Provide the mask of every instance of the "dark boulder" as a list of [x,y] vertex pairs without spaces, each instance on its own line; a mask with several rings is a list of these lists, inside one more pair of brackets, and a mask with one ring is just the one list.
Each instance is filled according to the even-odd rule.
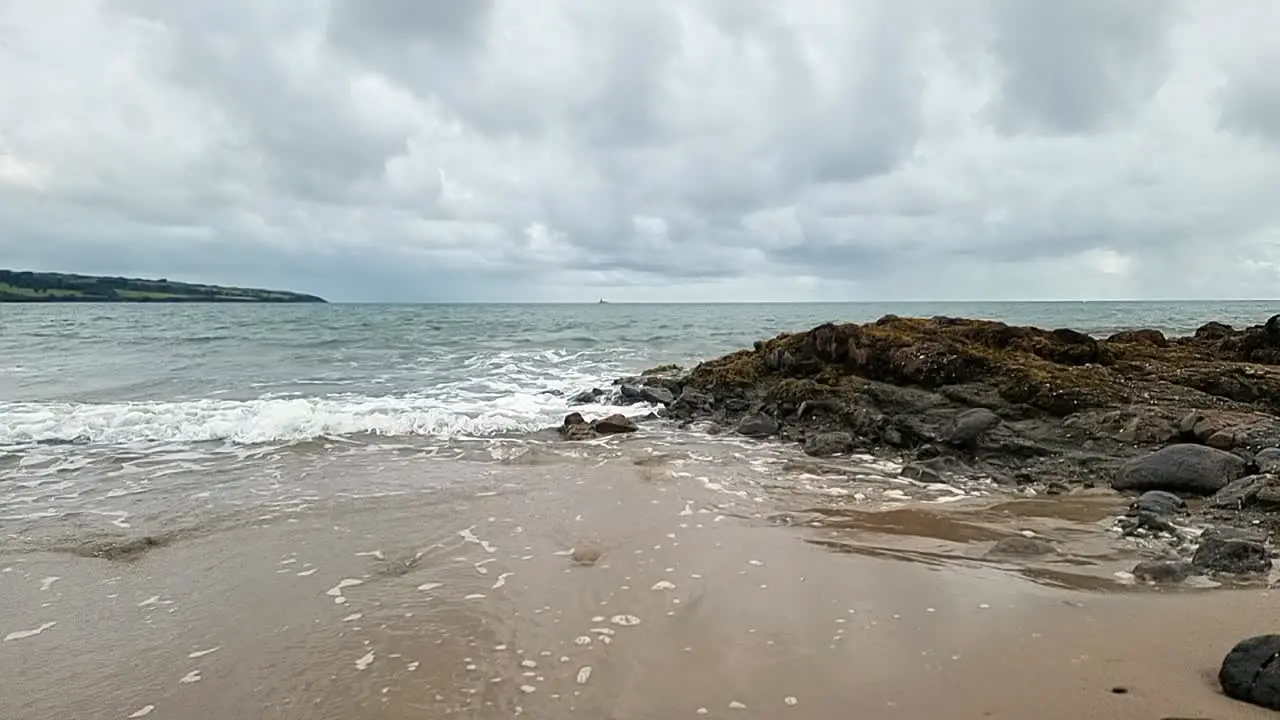
[[854,449],[854,438],[849,432],[836,431],[838,432],[827,432],[814,435],[805,439],[803,450],[806,454],[816,457],[824,457],[848,453]]
[[1219,671],[1218,678],[1224,694],[1234,699],[1280,712],[1280,635],[1261,635],[1243,640],[1233,647],[1225,657]]
[[1130,505],[1129,514],[1147,513],[1158,516],[1165,516],[1183,512],[1186,508],[1186,502],[1180,497],[1169,492],[1158,490],[1144,492]]
[[615,414],[599,419],[590,424],[597,434],[616,434],[636,432],[638,428],[634,421],[621,414]]
[[1194,339],[1201,341],[1209,341],[1220,340],[1232,336],[1235,332],[1232,326],[1216,321],[1211,321],[1199,327],[1194,333]]
[[689,388],[685,388],[674,400],[669,407],[673,414],[683,417],[690,417],[697,414],[710,412],[714,406],[715,400],[710,394]]
[[605,395],[605,391],[599,388],[591,388],[580,392],[572,396],[569,400],[569,404],[574,405],[589,404],[594,403]]
[[583,440],[592,438],[596,436],[596,432],[580,413],[575,412],[567,415],[559,429],[559,433],[566,439],[571,440]]
[[631,403],[643,402],[642,387],[635,384],[625,383],[620,385],[618,391],[622,399]]
[[747,437],[760,438],[769,437],[776,434],[779,429],[779,424],[775,419],[763,413],[755,413],[743,418],[736,427],[736,433]]
[[672,391],[664,387],[644,386],[640,388],[640,398],[646,402],[668,406],[674,401],[675,397]]
[[1272,566],[1269,550],[1260,534],[1234,528],[1216,527],[1205,531],[1201,537],[1200,544],[1192,559],[1193,567],[1202,572],[1235,575],[1242,575],[1268,572]]
[[1106,339],[1108,344],[1132,344],[1147,345],[1159,348],[1164,348],[1168,346],[1168,339],[1161,331],[1153,329],[1136,329],[1117,332]]
[[1177,444],[1129,461],[1122,465],[1111,483],[1113,489],[1138,491],[1157,490],[1205,495],[1216,492],[1244,474],[1246,463],[1240,456],[1220,450],[1194,444]]
[[1162,491],[1162,489],[1153,489],[1143,493],[1129,507],[1129,514],[1138,514],[1138,512],[1149,512],[1153,515],[1172,515],[1187,509],[1187,502],[1173,493]]

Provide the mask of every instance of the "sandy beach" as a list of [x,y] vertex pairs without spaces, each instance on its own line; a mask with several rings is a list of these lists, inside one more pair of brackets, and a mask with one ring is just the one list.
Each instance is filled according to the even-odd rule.
[[[1224,652],[1240,638],[1271,627],[1276,598],[1264,588],[1160,591],[1124,583],[1113,574],[1136,558],[1106,541],[1105,519],[1123,508],[1114,494],[1068,501],[990,496],[939,504],[909,498],[834,517],[821,528],[799,521],[813,497],[770,494],[713,478],[701,452],[657,454],[638,443],[595,457],[540,457],[531,463],[437,463],[415,470],[452,478],[429,492],[339,493],[300,510],[273,515],[251,507],[240,522],[162,542],[115,560],[10,546],[0,560],[2,718],[127,718],[357,720],[424,718],[837,718],[1250,718],[1269,714],[1222,697],[1214,677]],[[988,557],[994,538],[1020,533],[1053,538],[1063,555],[1034,562]]]

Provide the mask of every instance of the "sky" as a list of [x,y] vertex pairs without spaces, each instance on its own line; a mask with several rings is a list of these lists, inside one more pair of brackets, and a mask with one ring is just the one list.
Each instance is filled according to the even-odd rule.
[[765,301],[1247,298],[1280,297],[1280,84],[1279,3],[1269,0],[965,0],[290,0],[0,0],[0,267],[152,277],[292,289],[343,301]]

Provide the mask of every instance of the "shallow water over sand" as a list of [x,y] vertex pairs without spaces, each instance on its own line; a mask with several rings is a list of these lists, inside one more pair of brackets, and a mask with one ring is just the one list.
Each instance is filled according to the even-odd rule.
[[[1277,600],[1262,589],[1162,592],[1126,584],[1113,573],[1136,562],[1138,551],[1114,543],[1106,527],[1122,503],[1113,495],[1010,498],[983,484],[953,488],[915,486],[875,463],[839,474],[777,448],[642,437],[591,445],[473,446],[443,458],[409,446],[397,452],[296,453],[277,458],[276,476],[237,477],[234,465],[202,489],[200,474],[176,478],[186,503],[136,506],[122,528],[103,515],[10,525],[0,549],[0,718],[284,718],[297,719],[506,718],[853,717],[886,718],[1242,718],[1267,716],[1218,696],[1212,676],[1224,652],[1241,637],[1270,629]],[[1001,537],[1026,534],[1051,539],[1059,552],[1035,558],[992,557],[988,549]]]

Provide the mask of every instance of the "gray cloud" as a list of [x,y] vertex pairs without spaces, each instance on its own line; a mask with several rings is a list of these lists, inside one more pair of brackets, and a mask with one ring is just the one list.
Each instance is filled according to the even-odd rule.
[[912,298],[1270,296],[1280,275],[1280,213],[1268,191],[1280,181],[1280,85],[1260,70],[1280,61],[1265,31],[1280,24],[1280,10],[1268,2],[980,0],[957,7],[926,1],[617,0],[610,3],[418,0],[301,0],[286,7],[243,0],[54,0],[0,7],[0,265],[286,287],[349,300],[768,300]]
[[998,127],[1007,131],[1032,130],[1052,133],[1085,134],[1104,130],[1109,124],[1123,122],[1123,116],[1142,106],[1161,86],[1168,63],[1165,47],[1173,17],[1179,12],[1181,0],[1132,0],[1117,3],[1106,0],[1077,0],[1073,2],[1027,2],[1019,0],[999,0],[993,4],[991,49],[1001,68],[1001,92],[995,119]]

